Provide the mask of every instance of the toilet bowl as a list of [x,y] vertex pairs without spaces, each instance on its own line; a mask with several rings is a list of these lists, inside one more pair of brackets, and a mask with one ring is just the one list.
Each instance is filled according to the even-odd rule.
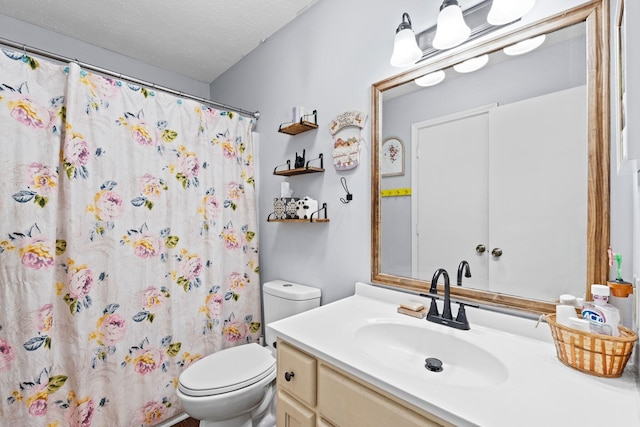
[[201,420],[200,427],[250,427],[259,424],[263,417],[268,414],[272,398],[275,391],[276,361],[270,350],[255,343],[250,343],[217,352],[197,361],[180,375],[178,388],[176,392],[185,412],[193,418]]
[[[195,362],[181,373],[176,393],[181,404],[186,413],[193,418],[200,420],[200,427],[275,427],[275,391],[276,369],[275,349],[272,344],[266,348],[254,343],[250,343],[218,351]],[[263,290],[265,324],[320,306],[320,289],[279,280],[264,283]],[[267,342],[275,341],[275,337],[267,330]]]

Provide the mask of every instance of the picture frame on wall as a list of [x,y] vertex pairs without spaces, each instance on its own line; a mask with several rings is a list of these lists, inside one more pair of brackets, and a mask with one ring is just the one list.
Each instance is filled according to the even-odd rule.
[[628,169],[629,160],[627,133],[626,100],[626,47],[627,49],[626,35],[625,0],[620,0],[619,6],[617,12],[617,16],[615,34],[615,62],[616,66],[615,75],[615,103],[614,107],[615,115],[615,130],[617,146],[618,168],[618,173],[625,173],[625,169]]
[[382,143],[380,163],[382,177],[401,176],[405,174],[405,149],[404,142],[398,137],[393,136],[384,139]]

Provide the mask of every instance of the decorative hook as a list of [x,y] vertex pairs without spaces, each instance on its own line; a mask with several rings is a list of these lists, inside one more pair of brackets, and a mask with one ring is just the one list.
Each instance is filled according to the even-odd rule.
[[348,204],[352,199],[353,201],[353,196],[349,191],[345,177],[342,177],[340,180],[344,189],[346,193],[346,201],[345,198],[340,198],[340,201],[344,204]]

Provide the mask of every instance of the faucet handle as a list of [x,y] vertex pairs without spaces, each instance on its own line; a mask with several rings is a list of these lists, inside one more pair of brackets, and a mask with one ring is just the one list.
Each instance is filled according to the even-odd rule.
[[427,316],[439,316],[439,313],[437,305],[436,300],[440,299],[437,295],[420,293],[419,296],[423,297],[427,297],[431,299],[430,307]]
[[436,301],[437,298],[432,298],[429,310],[427,314],[427,316],[439,316],[439,313]]
[[461,306],[466,306],[475,308],[479,308],[480,306],[477,304],[470,303],[461,301],[454,301]]
[[465,303],[458,301],[457,302],[459,306],[457,315],[455,321],[462,325],[462,329],[468,330],[470,328],[468,320],[466,314],[465,306],[469,306],[477,308],[480,306],[473,304]]
[[468,326],[468,320],[466,316],[465,304],[460,303],[459,306],[457,315],[455,320]]
[[427,320],[435,316],[435,317],[439,317],[441,315],[438,311],[438,304],[435,302],[441,298],[437,295],[429,294],[421,294],[423,293],[419,294],[421,297],[431,298],[431,303],[429,306],[429,310],[427,313]]

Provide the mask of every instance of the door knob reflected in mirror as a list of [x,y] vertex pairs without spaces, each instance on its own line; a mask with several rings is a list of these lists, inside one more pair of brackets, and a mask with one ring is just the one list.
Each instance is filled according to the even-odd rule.
[[498,258],[503,254],[502,249],[498,248],[494,248],[491,253],[493,257]]
[[475,249],[477,253],[479,253],[480,254],[485,252],[486,251],[486,247],[484,245],[480,244],[478,244]]

